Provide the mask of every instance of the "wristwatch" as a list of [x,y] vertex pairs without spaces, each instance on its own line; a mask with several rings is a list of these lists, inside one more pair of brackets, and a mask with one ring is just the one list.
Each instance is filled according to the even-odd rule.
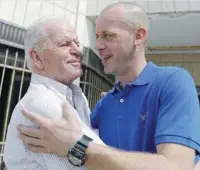
[[90,142],[94,140],[85,135],[83,135],[79,141],[75,144],[73,148],[69,150],[67,156],[68,160],[72,165],[77,166],[81,166],[85,164],[85,160],[86,158],[85,153],[89,143]]

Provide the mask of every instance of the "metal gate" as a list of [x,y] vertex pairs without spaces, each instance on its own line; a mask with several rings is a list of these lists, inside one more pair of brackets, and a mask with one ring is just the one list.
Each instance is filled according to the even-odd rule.
[[12,48],[7,48],[3,54],[1,50],[0,57],[0,88],[0,140],[0,151],[1,157],[3,154],[3,148],[6,136],[7,128],[8,124],[10,120],[11,114],[16,104],[21,98],[25,93],[29,85],[30,78],[31,74],[30,71],[26,68],[26,64],[24,59],[22,58],[25,56],[19,55],[21,54],[17,51],[16,50],[14,54]]

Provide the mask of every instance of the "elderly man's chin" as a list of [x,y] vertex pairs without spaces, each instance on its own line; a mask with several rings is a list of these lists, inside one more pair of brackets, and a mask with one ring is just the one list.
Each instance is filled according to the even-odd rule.
[[73,75],[74,79],[78,78],[82,76],[83,72],[82,68],[81,68],[74,70]]
[[72,66],[67,68],[68,74],[72,75],[70,76],[73,77],[75,79],[79,77],[83,74],[82,65],[70,65]]

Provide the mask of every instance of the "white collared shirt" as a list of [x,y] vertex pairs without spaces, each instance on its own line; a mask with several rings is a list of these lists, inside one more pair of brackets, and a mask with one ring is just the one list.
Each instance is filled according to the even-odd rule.
[[77,113],[77,117],[80,122],[82,129],[87,136],[93,138],[94,142],[100,144],[104,144],[100,139],[94,132],[91,128],[89,117],[90,111],[87,100],[79,87],[73,84],[70,88],[52,79],[36,74],[32,74],[31,82],[27,92],[24,96],[16,106],[13,112],[8,128],[7,136],[4,151],[4,161],[8,170],[83,170],[87,167],[74,167],[68,162],[67,157],[60,157],[54,154],[37,153],[29,151],[23,143],[18,136],[18,132],[15,127],[20,124],[22,125],[34,127],[39,128],[35,124],[23,116],[21,113],[22,106],[33,112],[54,120],[59,120],[62,116],[62,103],[67,101],[73,105],[76,109]]

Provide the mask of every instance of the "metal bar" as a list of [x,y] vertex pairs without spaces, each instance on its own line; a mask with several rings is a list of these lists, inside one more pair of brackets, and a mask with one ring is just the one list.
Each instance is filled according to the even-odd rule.
[[[94,106],[96,104],[99,98],[100,93],[99,92],[95,90],[95,99]],[[95,86],[98,87],[99,87],[98,84],[98,77],[95,73]]]
[[[85,83],[87,79],[87,75],[88,71],[89,70],[85,69],[84,80]],[[83,92],[85,95],[86,91],[86,85],[87,84],[83,83]],[[81,81],[80,82],[81,84]]]
[[[24,75],[25,71],[23,70],[22,73],[21,82],[20,83],[20,87],[18,100],[19,102],[21,98],[23,83],[24,81]],[[26,65],[26,59],[25,57],[23,68],[24,69],[25,69]]]
[[[105,90],[106,89],[101,89],[96,87],[90,83],[88,82],[86,82],[80,81],[80,84],[84,84],[96,89],[97,90],[101,92]],[[88,93],[88,95],[89,95],[89,94]]]
[[[91,108],[93,106],[94,102],[94,88],[91,87]],[[94,82],[94,73],[91,72],[91,78],[92,82],[91,82],[95,87]]]
[[[1,96],[2,89],[3,87],[3,83],[5,72],[6,67],[3,67],[2,75],[0,87],[0,98]],[[4,64],[5,66],[7,61],[9,49],[7,47],[6,51],[5,60],[4,59]],[[0,65],[2,65],[1,63]]]
[[3,161],[3,155],[5,155],[0,153],[0,166]]
[[[10,108],[12,95],[13,87],[15,76],[16,69],[15,71],[18,56],[18,52],[16,52],[15,57],[14,68],[12,72],[11,81],[9,91],[7,104],[6,109],[6,113],[4,121],[3,134],[3,136],[2,141],[4,142],[6,138],[6,134],[8,125],[8,121],[10,113]],[[3,149],[4,147],[1,148],[1,153],[3,153]]]
[[98,76],[102,77],[105,81],[106,79],[106,83],[107,82],[111,85],[115,84],[110,80],[108,80],[110,79],[105,76],[107,75],[104,75],[93,67],[94,66],[88,65],[87,64],[83,62],[83,65],[89,70],[91,70],[97,74],[98,74]]
[[[96,89],[92,88],[92,108],[94,106],[95,100],[95,90]],[[95,85],[95,73],[92,73],[93,83],[94,87]]]
[[[96,91],[93,87],[93,107],[96,103],[96,100],[97,96]],[[93,74],[93,81],[95,87],[96,85],[96,74]]]
[[[30,73],[32,72],[30,70],[17,67],[16,66],[15,70],[20,71],[24,71]],[[4,65],[6,64],[0,64],[0,67],[12,69],[14,69],[14,66]]]
[[24,49],[24,46],[16,43],[15,42],[11,42],[7,40],[0,39],[0,43],[6,45],[14,47],[21,49]]
[[[0,18],[0,22],[10,26],[19,28],[25,30],[25,27],[12,22],[7,21]],[[0,1],[1,1],[2,0],[0,0]]]
[[[97,93],[96,89],[93,88],[94,95],[93,106],[97,103],[98,99],[98,91]],[[96,79],[97,79],[97,75],[95,73],[94,76],[94,86],[97,86]]]
[[[89,104],[90,109],[91,107],[91,103],[90,96],[91,90],[91,86],[88,86],[88,96],[89,102],[88,100]],[[89,74],[88,77],[89,75],[88,82],[91,83],[91,70],[87,70],[89,71]]]
[[1,161],[1,157],[2,159],[4,154],[2,153],[1,153],[0,152],[0,164],[2,160]]

